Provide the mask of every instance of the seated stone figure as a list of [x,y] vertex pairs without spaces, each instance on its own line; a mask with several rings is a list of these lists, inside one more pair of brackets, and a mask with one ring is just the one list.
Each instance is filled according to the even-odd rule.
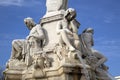
[[38,24],[32,28],[28,36],[27,35],[27,39],[30,45],[31,54],[33,54],[38,51],[41,51],[43,47],[45,41],[45,37],[44,32],[40,24]]
[[89,77],[92,79],[90,80],[111,80],[107,74],[106,69],[107,71],[107,68],[104,64],[105,61],[106,63],[107,59],[107,58],[101,54],[101,53],[96,50],[95,50],[91,47],[94,45],[93,36],[94,30],[91,28],[87,28],[87,30],[86,28],[80,36],[81,44],[82,42],[81,49],[82,47],[81,52],[82,52],[87,64],[91,66],[91,67],[90,75],[93,75]]
[[[57,29],[56,28],[57,33],[60,37],[60,41],[59,39],[61,47],[63,43],[64,44],[68,46],[66,47],[68,47],[70,51],[74,51],[75,49],[75,47],[74,47],[72,42],[70,41],[74,39],[74,33],[77,33],[78,26],[80,24],[77,23],[75,19],[76,15],[76,13],[74,9],[70,8],[68,9],[67,9],[63,19],[62,21],[58,22]],[[76,22],[76,24],[79,24],[77,26],[73,26],[73,22]],[[72,27],[71,25],[72,23]]]
[[28,28],[29,30],[30,28],[30,32],[26,39],[21,39],[13,40],[12,43],[12,52],[11,59],[14,59],[25,60],[25,55],[29,53],[31,51],[27,51],[30,49],[27,49],[31,47],[30,46],[35,49],[37,50],[39,47],[39,50],[42,46],[42,44],[44,37],[44,35],[41,27],[38,23],[38,25],[36,25],[32,18],[28,17],[29,18],[25,18],[24,21],[24,22]]
[[26,46],[27,44],[26,45],[27,41],[23,39],[24,40],[20,39],[16,39],[18,40],[13,40],[12,43],[12,52],[11,59],[15,59],[22,60],[23,59],[24,61],[25,56],[23,56],[26,52],[25,48],[26,49],[25,47],[28,47]]
[[[23,59],[24,60],[25,59],[25,55],[27,52],[27,39],[15,39],[17,40],[13,40],[12,43],[12,50],[11,59],[19,59],[19,60]],[[30,31],[35,25],[36,25],[33,20],[32,18],[28,17],[29,18],[25,18],[24,21],[24,22]]]

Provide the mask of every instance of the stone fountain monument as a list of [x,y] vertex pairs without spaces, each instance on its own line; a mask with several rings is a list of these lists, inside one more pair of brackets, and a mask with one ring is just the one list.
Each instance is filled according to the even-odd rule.
[[30,31],[29,35],[24,39],[17,39],[12,41],[12,51],[11,56],[8,62],[7,61],[6,69],[4,72],[5,80],[115,80],[107,72],[108,68],[104,63],[107,59],[100,53],[96,50],[95,50],[91,47],[94,45],[93,36],[94,31],[92,28],[88,28],[83,31],[79,36],[78,33],[78,29],[80,25],[80,23],[75,19],[76,17],[76,13],[75,9],[71,8],[67,8],[67,6],[68,0],[47,0],[46,3],[47,10],[46,13],[41,19],[39,24],[36,24],[33,19],[29,17],[24,19],[24,22]]

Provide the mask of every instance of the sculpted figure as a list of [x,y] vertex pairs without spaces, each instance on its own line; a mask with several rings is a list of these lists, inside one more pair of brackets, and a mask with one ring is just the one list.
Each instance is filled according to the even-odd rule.
[[76,13],[74,9],[70,8],[67,10],[66,11],[66,12],[62,21],[59,22],[57,26],[57,33],[60,37],[60,44],[62,47],[62,44],[66,44],[68,47],[70,51],[74,51],[75,49],[75,48],[72,43],[71,40],[75,39],[74,38],[74,34],[72,33],[77,33],[77,26],[70,26],[72,25],[70,24],[74,25],[73,24],[75,21],[79,26],[78,22],[74,19],[76,17]]
[[[31,30],[28,36],[27,37],[28,42],[30,43],[30,47],[32,48],[32,52],[35,53],[33,52],[42,50],[44,43],[45,39],[44,32],[40,24],[38,24],[34,26]],[[29,19],[28,18],[28,20],[29,20]]]
[[34,65],[33,63],[34,67],[32,75],[34,78],[40,78],[45,76],[45,72],[43,70],[45,67],[45,62],[44,64],[45,60],[45,56],[44,58],[43,53],[39,53],[41,54],[36,55],[36,59],[34,61]]
[[[27,52],[27,48],[28,44],[27,46],[28,40],[26,39],[15,39],[17,40],[13,40],[12,43],[12,52],[11,59],[14,59],[25,60],[25,55]],[[25,21],[24,22],[30,31],[35,25],[36,25],[31,18],[27,18],[23,20]],[[29,19],[29,20],[28,21],[28,19]]]
[[86,63],[90,65],[92,69],[90,72],[90,74],[91,74],[93,75],[89,77],[91,77],[91,80],[111,80],[106,73],[107,68],[104,64],[105,61],[106,63],[107,59],[107,58],[97,51],[92,48],[93,44],[94,45],[93,36],[94,30],[92,28],[88,28],[84,30],[80,37],[82,44],[81,48],[83,48],[81,50],[85,58],[86,62]]
[[22,60],[24,61],[25,57],[25,55],[27,52],[26,48],[27,46],[27,41],[23,39],[15,39],[17,40],[13,40],[12,43],[12,52],[11,59],[15,59]]
[[25,55],[29,52],[28,49],[28,47],[34,48],[35,50],[39,50],[43,47],[44,37],[43,31],[40,25],[38,25],[40,24],[36,25],[32,18],[28,17],[29,18],[25,18],[24,21],[24,22],[28,28],[29,30],[30,28],[30,32],[26,39],[23,39],[13,40],[12,45],[12,54],[11,58],[14,59],[25,59]]
[[38,55],[36,60],[35,61],[34,68],[37,69],[38,68],[43,69],[45,67],[44,63],[45,59],[42,55],[41,53],[40,55]]
[[47,13],[48,12],[50,12],[62,10],[66,10],[67,8],[67,6],[68,0],[46,0]]
[[30,25],[31,27],[34,23],[35,25],[31,30],[29,34],[26,39],[27,39],[28,43],[28,45],[27,49],[28,49],[26,58],[25,63],[26,61],[27,66],[30,66],[32,63],[31,55],[32,56],[37,53],[37,52],[42,50],[45,40],[45,37],[44,32],[40,24],[35,24],[35,23],[32,18],[25,18],[25,20],[24,20],[26,25],[30,27]]

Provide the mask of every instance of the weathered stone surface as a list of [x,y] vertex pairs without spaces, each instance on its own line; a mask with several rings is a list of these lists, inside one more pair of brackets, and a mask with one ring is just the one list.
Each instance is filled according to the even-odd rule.
[[45,15],[41,20],[39,24],[36,24],[33,20],[33,19],[29,17],[24,19],[24,22],[30,31],[29,35],[24,39],[19,39],[13,40],[12,45],[12,52],[11,57],[7,63],[6,68],[4,72],[5,78],[5,80],[115,80],[107,73],[108,67],[103,63],[108,59],[96,50],[92,48],[94,44],[93,37],[94,30],[92,28],[88,28],[84,30],[82,34],[78,35],[78,29],[80,25],[80,23],[75,19],[76,17],[76,13],[75,9],[71,8],[67,8],[67,1],[69,0],[47,0],[46,7],[47,5],[47,11]]
[[67,6],[68,0],[46,0],[46,2],[47,12],[51,12],[61,10],[66,10],[67,8]]

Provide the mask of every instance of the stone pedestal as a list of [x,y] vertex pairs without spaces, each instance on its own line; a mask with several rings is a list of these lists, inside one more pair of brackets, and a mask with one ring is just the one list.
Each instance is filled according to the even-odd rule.
[[50,12],[45,15],[41,20],[42,27],[43,27],[45,31],[46,38],[47,42],[46,40],[47,43],[44,45],[47,45],[43,48],[46,49],[53,50],[53,49],[56,45],[57,44],[59,43],[59,36],[57,34],[56,29],[58,22],[62,20],[64,16],[65,11],[61,10],[63,11]]
[[47,12],[52,12],[62,10],[66,10],[67,8],[67,6],[68,0],[46,0],[46,4]]
[[[6,80],[80,80],[80,78],[82,74],[81,75],[82,63],[81,65],[78,59],[77,59],[65,57],[61,60],[59,60],[57,55],[53,53],[55,52],[52,51],[48,51],[47,54],[50,59],[52,59],[51,67],[45,68],[43,70],[39,69],[35,71],[34,70],[32,66],[29,68],[22,69],[18,68],[21,66],[15,68],[7,69],[4,71],[5,79]],[[66,52],[65,54],[67,54]]]
[[[76,67],[69,67],[65,66],[67,67],[60,67],[60,68],[55,70],[53,69],[46,69],[45,72],[46,76],[41,78],[37,78],[39,79],[35,78],[37,79],[29,77],[25,80],[80,80],[81,75],[80,70],[80,68]],[[32,73],[29,73],[30,76]]]
[[22,80],[22,70],[14,70],[10,69],[12,70],[8,69],[10,70],[5,70],[4,72],[5,80]]
[[25,79],[24,79],[26,72],[26,71],[11,70],[7,70],[4,72],[6,77],[6,79],[4,80],[80,80],[81,75],[80,71],[81,73],[81,68],[77,65],[68,64],[70,65],[66,64],[67,65],[63,64],[65,65],[59,67],[59,68],[56,69],[52,68],[44,69],[45,74],[46,75],[40,78],[33,78],[32,75],[33,74],[32,71],[29,71]]

